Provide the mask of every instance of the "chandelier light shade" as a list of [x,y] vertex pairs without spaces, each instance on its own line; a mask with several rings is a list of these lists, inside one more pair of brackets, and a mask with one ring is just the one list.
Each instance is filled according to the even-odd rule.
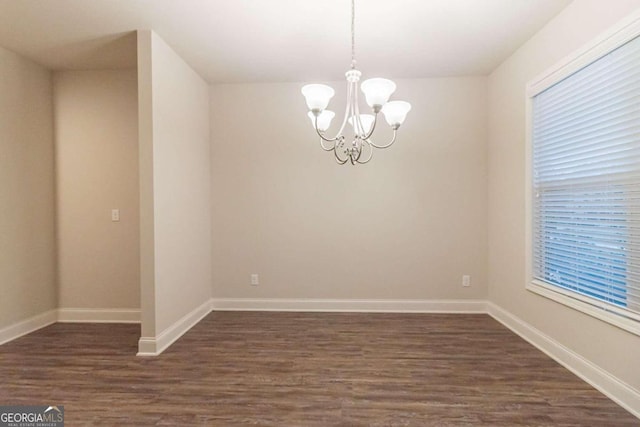
[[[359,120],[360,124],[364,133],[369,133],[373,124],[375,120],[375,116],[370,114],[359,114]],[[348,121],[351,126],[356,133],[358,132],[357,125],[357,120],[354,124],[354,116],[349,117]]]
[[[317,117],[317,129],[321,132],[326,131],[329,127],[333,118],[335,117],[335,113],[328,110],[323,110]],[[316,116],[309,110],[308,115],[311,121],[312,126],[316,127]]]
[[336,92],[329,86],[320,84],[309,84],[302,87],[302,92],[305,97],[308,108],[313,112],[321,112],[327,107],[330,100]]
[[390,80],[381,78],[373,78],[365,81],[361,84],[361,89],[365,95],[366,101],[367,103],[374,111],[379,110],[386,104],[390,97],[396,89],[396,86],[394,82]]
[[382,112],[384,115],[387,122],[392,128],[397,129],[404,121],[408,112],[411,110],[411,106],[408,102],[402,101],[392,101],[385,104],[382,108]]
[[[345,111],[345,115],[339,130],[335,137],[327,137],[325,133],[329,128],[335,115],[333,111],[327,110],[329,103],[335,92],[330,86],[319,84],[309,84],[302,87],[302,92],[309,110],[308,115],[315,130],[320,138],[320,144],[323,150],[333,152],[338,164],[365,164],[371,160],[375,148],[387,148],[395,142],[397,130],[404,121],[407,114],[411,109],[411,105],[404,101],[388,101],[396,89],[396,85],[393,81],[382,78],[373,78],[363,81],[360,87],[372,114],[361,114],[358,99],[358,91],[361,72],[356,69],[355,52],[355,0],[351,1],[351,21],[352,55],[351,68],[345,74],[347,82],[347,103]],[[374,143],[371,137],[375,131],[380,111],[384,116],[386,121],[393,131],[393,135],[390,141],[381,145]],[[343,133],[348,122],[353,130],[353,139],[348,144]]]

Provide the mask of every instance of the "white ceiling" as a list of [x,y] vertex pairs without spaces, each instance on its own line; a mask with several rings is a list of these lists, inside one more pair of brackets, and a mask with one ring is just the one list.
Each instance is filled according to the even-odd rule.
[[[52,69],[85,69],[130,67],[135,65],[136,37],[130,32],[137,29],[153,29],[209,82],[302,81],[341,79],[350,64],[350,0],[0,0],[0,45],[24,55]],[[376,75],[395,78],[409,78],[487,74],[568,4],[571,0],[356,0],[356,57],[365,77]]]

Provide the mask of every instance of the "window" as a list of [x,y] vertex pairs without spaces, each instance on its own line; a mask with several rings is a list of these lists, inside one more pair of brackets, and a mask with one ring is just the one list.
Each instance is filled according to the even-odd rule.
[[615,34],[529,88],[530,191],[529,212],[529,289],[640,334],[640,39],[636,23]]

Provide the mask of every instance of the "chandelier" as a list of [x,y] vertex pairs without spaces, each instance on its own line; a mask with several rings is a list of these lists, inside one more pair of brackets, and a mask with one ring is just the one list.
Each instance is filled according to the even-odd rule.
[[[365,164],[371,160],[375,148],[381,149],[390,147],[395,141],[397,130],[404,121],[411,108],[410,103],[403,101],[389,101],[390,97],[397,87],[393,81],[382,78],[372,78],[362,82],[361,89],[365,96],[366,101],[373,114],[360,114],[358,99],[358,84],[362,73],[356,69],[355,50],[355,0],[351,1],[351,67],[345,74],[347,82],[347,102],[344,119],[336,136],[331,138],[325,135],[335,115],[335,112],[326,109],[335,92],[330,86],[319,84],[307,84],[301,90],[309,110],[308,115],[313,126],[320,138],[320,144],[323,150],[333,152],[338,164]],[[380,112],[384,114],[386,120],[393,131],[393,136],[389,142],[379,145],[373,142],[371,137],[375,130]],[[354,135],[351,143],[347,143],[343,133],[347,122],[352,126]]]

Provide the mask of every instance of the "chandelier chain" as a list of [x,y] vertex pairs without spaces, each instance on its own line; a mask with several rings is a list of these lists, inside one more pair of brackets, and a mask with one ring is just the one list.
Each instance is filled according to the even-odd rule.
[[352,0],[351,3],[351,58],[352,56],[351,67],[353,69],[355,69],[356,65],[355,52],[355,0]]

